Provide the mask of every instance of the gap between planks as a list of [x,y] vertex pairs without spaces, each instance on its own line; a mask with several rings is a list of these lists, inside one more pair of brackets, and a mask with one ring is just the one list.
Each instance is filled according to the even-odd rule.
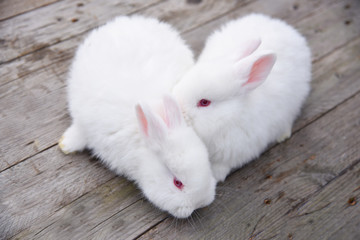
[[[30,0],[24,1],[26,2],[19,0],[13,0],[9,1],[3,0],[1,1],[0,2],[0,22],[2,21],[6,21],[12,18],[19,16],[28,12],[33,11],[37,9],[42,8],[55,3],[62,0],[48,0],[40,1],[36,0],[34,1]],[[9,8],[13,8],[11,10],[7,9],[6,4],[13,5]],[[15,4],[17,9],[13,9]],[[6,10],[8,11],[3,11]]]

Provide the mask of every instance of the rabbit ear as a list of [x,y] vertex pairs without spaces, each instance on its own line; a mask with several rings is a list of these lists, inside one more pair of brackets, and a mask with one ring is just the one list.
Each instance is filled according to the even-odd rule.
[[170,129],[172,129],[182,125],[183,123],[183,119],[180,108],[176,100],[170,95],[164,95],[163,99],[165,115],[165,122]]
[[243,50],[238,58],[238,60],[242,59],[250,55],[256,50],[257,50],[261,43],[261,39],[258,37],[256,38],[254,38],[247,41],[243,44],[242,45],[243,48],[245,46],[244,50]]
[[242,88],[247,91],[249,91],[253,90],[263,83],[266,79],[270,73],[275,63],[276,59],[276,55],[271,53],[267,53],[259,56],[254,57],[250,57],[250,59],[247,59],[243,61],[238,61],[240,62],[236,63],[236,69],[241,69],[240,71],[244,73],[246,77],[246,82],[242,84]]
[[143,135],[153,140],[156,140],[156,142],[160,142],[164,139],[165,139],[167,129],[163,121],[162,121],[160,117],[153,113],[149,106],[145,104],[137,104],[135,109],[136,109],[137,120],[138,120],[140,131]]

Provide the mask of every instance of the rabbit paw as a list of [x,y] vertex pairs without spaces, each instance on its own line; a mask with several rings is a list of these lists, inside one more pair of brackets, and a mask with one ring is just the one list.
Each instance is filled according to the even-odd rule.
[[291,127],[289,131],[288,129],[282,136],[278,137],[277,142],[280,143],[286,140],[291,137]]
[[78,151],[82,151],[85,147],[86,143],[78,128],[73,125],[67,129],[64,134],[60,139],[58,144],[62,152],[65,154],[73,153]]

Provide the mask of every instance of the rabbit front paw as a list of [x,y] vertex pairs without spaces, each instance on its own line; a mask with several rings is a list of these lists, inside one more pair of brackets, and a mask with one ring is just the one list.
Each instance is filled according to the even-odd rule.
[[280,143],[286,140],[291,137],[292,131],[291,133],[291,128],[284,133],[284,134],[277,138],[277,142]]
[[79,129],[74,125],[72,125],[72,126],[68,128],[60,139],[58,144],[61,150],[64,154],[67,154],[76,152],[81,151],[85,148],[86,144],[86,143]]

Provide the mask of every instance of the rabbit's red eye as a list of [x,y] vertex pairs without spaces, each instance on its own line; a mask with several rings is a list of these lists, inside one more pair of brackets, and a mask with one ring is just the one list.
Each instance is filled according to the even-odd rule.
[[200,107],[206,107],[210,105],[211,101],[206,99],[202,99],[198,102],[197,106]]
[[177,188],[181,190],[184,186],[182,182],[176,178],[174,176],[174,181],[173,179],[174,184]]

